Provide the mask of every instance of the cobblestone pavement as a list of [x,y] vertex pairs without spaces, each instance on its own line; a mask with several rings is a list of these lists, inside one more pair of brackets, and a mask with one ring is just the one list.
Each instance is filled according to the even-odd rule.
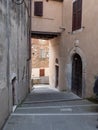
[[35,86],[31,93],[29,94],[22,104],[18,107],[17,108],[14,113],[12,113],[7,122],[3,130],[96,130],[97,128],[98,122],[97,117],[98,119],[98,105],[82,99],[70,92],[59,92],[57,89],[51,88],[50,87],[46,85],[47,86]]

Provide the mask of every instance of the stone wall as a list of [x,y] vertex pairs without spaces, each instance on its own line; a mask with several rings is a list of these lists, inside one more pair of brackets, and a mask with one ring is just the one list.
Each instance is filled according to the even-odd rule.
[[[98,1],[94,0],[83,0],[82,5],[82,24],[81,29],[78,30],[74,32],[72,32],[72,14],[73,4],[72,0],[64,0],[63,7],[63,26],[67,28],[66,29],[63,33],[62,36],[62,40],[60,49],[60,53],[61,61],[60,60],[61,65],[60,69],[65,71],[64,72],[62,71],[61,73],[62,77],[65,77],[65,81],[68,81],[64,84],[61,83],[63,82],[61,79],[60,83],[60,87],[64,87],[70,89],[71,89],[71,84],[72,70],[72,56],[76,53],[78,53],[80,56],[82,60],[82,97],[88,97],[93,96],[93,88],[96,74],[97,76],[98,74],[98,63],[97,59],[98,55],[98,48],[97,50],[98,42],[98,35],[97,37],[98,31],[98,17],[96,17],[98,10],[97,6],[98,2]],[[89,3],[89,7],[88,5]]]
[[[59,38],[55,38],[50,40],[49,49],[49,55],[50,53],[49,62],[49,68],[50,72],[49,70],[50,74],[49,72],[49,78],[50,86],[52,87],[56,87],[56,66],[58,66],[59,68],[60,62],[60,51],[59,53],[60,47],[60,41],[61,37],[57,37]],[[58,84],[59,89],[60,87],[58,82]],[[58,63],[55,61],[58,60]],[[59,76],[58,78],[60,78]]]
[[27,93],[28,91],[28,82],[29,62],[26,60],[29,58],[28,55],[28,44],[29,40],[28,38],[29,34],[28,31],[29,31],[28,27],[29,23],[28,18],[28,10],[27,12],[28,3],[27,6],[23,3],[22,5],[17,5],[10,0],[0,0],[0,128],[1,128],[6,119],[12,110],[13,106],[12,95],[12,82],[14,78],[15,80],[15,96],[15,105],[19,104],[23,99]]

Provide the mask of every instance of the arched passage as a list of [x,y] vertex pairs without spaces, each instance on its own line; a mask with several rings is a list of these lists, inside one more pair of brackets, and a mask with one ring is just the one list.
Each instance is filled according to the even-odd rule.
[[80,56],[76,53],[72,56],[72,84],[71,88],[74,93],[81,97],[82,95],[82,60]]

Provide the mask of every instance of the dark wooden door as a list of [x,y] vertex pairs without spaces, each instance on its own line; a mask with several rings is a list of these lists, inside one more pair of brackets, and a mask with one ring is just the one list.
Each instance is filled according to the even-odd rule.
[[55,86],[57,89],[58,85],[59,73],[59,66],[56,65],[55,68],[56,76],[55,74],[56,77],[55,82]]
[[14,107],[15,104],[15,88],[16,76],[12,81],[12,103]]
[[78,54],[74,54],[72,61],[72,91],[76,94],[81,97],[82,95],[82,62],[81,58]]

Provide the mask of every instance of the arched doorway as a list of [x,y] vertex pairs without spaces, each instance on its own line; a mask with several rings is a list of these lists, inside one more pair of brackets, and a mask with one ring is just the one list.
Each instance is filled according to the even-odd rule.
[[12,103],[14,107],[15,103],[15,97],[16,99],[15,94],[15,88],[16,90],[15,86],[16,78],[15,76],[12,80]]
[[14,112],[18,103],[18,101],[17,97],[18,99],[17,94],[17,81],[16,77],[13,77],[11,84],[12,82],[12,104],[13,106],[12,111]]
[[56,77],[55,82],[55,88],[57,88],[59,83],[58,79],[59,81],[59,66],[55,65],[55,70],[56,74],[55,79]]
[[79,96],[82,97],[82,60],[80,56],[76,53],[75,53],[72,58],[72,92],[73,92]]
[[56,62],[55,69],[55,88],[57,88],[59,84],[59,62],[57,58],[56,57],[55,64]]

